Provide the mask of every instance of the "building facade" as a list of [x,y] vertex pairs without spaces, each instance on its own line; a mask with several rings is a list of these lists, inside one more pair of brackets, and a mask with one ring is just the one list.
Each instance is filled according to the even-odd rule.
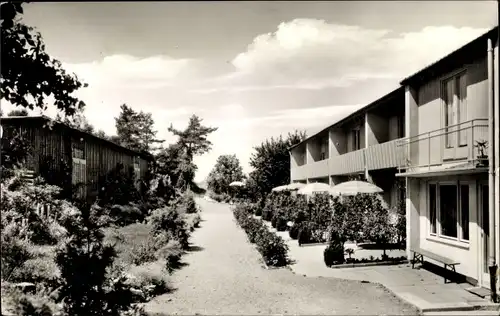
[[346,181],[351,177],[360,177],[374,183],[384,190],[384,198],[388,205],[396,205],[401,193],[395,175],[403,157],[398,150],[398,141],[404,137],[405,112],[405,91],[402,87],[397,89],[350,115],[338,121],[316,134],[308,138],[290,149],[291,163],[291,182],[321,182],[333,185]]
[[2,117],[0,121],[3,127],[4,137],[8,138],[10,133],[17,132],[22,134],[28,141],[30,148],[26,158],[26,166],[34,176],[41,176],[62,187],[66,187],[70,185],[78,185],[77,196],[89,198],[96,196],[100,188],[100,182],[111,171],[121,164],[126,170],[132,169],[138,180],[144,178],[152,160],[152,155],[136,152],[96,136],[70,127],[62,123],[54,121],[45,116],[27,116],[25,117]]
[[[498,178],[495,185],[493,173],[498,170],[498,27],[401,82],[405,90],[405,138],[400,148],[404,157],[398,176],[406,179],[407,251],[411,256],[411,250],[422,249],[451,259],[459,263],[455,269],[474,284],[490,288],[489,268],[492,258],[499,260],[499,241]],[[426,258],[431,263],[440,264]],[[497,123],[493,124],[495,116]]]

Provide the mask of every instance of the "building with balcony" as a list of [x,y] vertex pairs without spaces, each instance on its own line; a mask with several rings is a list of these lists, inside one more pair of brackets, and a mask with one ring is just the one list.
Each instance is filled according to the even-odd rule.
[[395,176],[404,156],[399,152],[397,146],[399,141],[403,139],[405,127],[405,87],[400,87],[357,111],[335,122],[318,133],[311,136],[290,149],[291,163],[291,182],[321,182],[333,185],[346,181],[351,177],[360,177],[374,183],[384,190],[384,198],[388,205],[395,205],[401,197],[401,191]]
[[[478,38],[431,65],[405,79],[401,83],[405,90],[405,138],[400,144],[399,150],[404,159],[398,160],[400,172],[397,176],[406,180],[407,248],[408,256],[411,249],[419,249],[448,258],[457,263],[456,271],[466,277],[469,282],[490,288],[489,261],[495,258],[499,261],[499,237],[498,178],[495,182],[495,168],[498,177],[498,120],[499,116],[498,93],[498,26]],[[440,262],[425,258],[428,262],[443,266]],[[493,117],[497,123],[493,124]]]

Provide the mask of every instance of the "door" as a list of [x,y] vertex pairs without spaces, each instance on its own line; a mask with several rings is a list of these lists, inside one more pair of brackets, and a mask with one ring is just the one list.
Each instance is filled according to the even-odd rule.
[[468,155],[468,141],[471,137],[470,133],[471,129],[467,122],[467,96],[466,73],[463,72],[446,80],[443,83],[444,119],[444,151],[443,160],[455,160],[466,159]]
[[479,253],[480,251],[479,260],[480,273],[479,275],[481,279],[479,284],[483,287],[489,288],[490,284],[490,280],[488,262],[488,257],[489,253],[488,244],[490,236],[489,227],[489,188],[488,184],[480,185],[479,214],[479,218],[480,226],[479,224],[480,239],[479,237],[480,242]]

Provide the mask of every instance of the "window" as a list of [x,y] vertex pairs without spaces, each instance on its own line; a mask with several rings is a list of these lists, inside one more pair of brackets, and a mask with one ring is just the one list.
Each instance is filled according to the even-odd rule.
[[[457,146],[465,146],[467,143],[467,131],[463,123],[467,121],[467,102],[466,104],[467,95],[466,72],[461,73],[444,81],[443,82],[443,92],[442,98],[444,102],[444,126],[446,129],[445,143],[447,148],[452,148]],[[462,125],[455,126],[460,123]]]
[[436,193],[437,189],[435,184],[430,184],[429,187],[429,211],[430,229],[430,233],[432,234],[436,234],[437,232],[437,227],[436,223],[437,219],[436,215],[437,213],[437,207],[436,209],[437,203],[437,197]]
[[458,213],[457,204],[457,185],[439,185],[440,203],[439,205],[440,209],[440,217],[439,217],[441,229],[440,231],[440,235],[457,238],[458,237],[457,224]]
[[469,185],[462,183],[451,183],[439,184],[433,183],[429,185],[428,203],[429,217],[430,228],[429,226],[429,234],[441,237],[446,237],[464,241],[469,241]]
[[397,119],[398,134],[398,138],[401,138],[405,136],[405,117],[403,116],[398,116]]
[[353,130],[353,151],[361,149],[361,142],[360,138],[361,138],[360,130],[361,129],[357,128]]
[[72,142],[72,156],[73,158],[85,160],[85,143],[82,139]]
[[328,137],[325,137],[321,139],[321,144],[320,148],[321,148],[320,156],[320,160],[323,160],[328,158]]
[[460,188],[460,200],[461,216],[461,220],[460,224],[462,233],[462,239],[467,240],[469,240],[469,186],[467,185],[461,185]]

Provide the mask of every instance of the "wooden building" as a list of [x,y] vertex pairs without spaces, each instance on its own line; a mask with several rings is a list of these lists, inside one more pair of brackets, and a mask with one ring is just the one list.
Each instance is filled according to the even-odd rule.
[[70,185],[79,185],[78,196],[89,198],[96,196],[100,187],[99,181],[103,179],[121,163],[126,171],[132,169],[137,179],[143,179],[152,160],[152,154],[137,152],[121,146],[110,141],[79,130],[45,116],[17,116],[15,117],[1,117],[0,122],[3,128],[3,138],[7,138],[15,133],[22,133],[29,141],[30,147],[26,160],[26,167],[36,176],[41,176],[45,178],[51,183],[66,188]]

